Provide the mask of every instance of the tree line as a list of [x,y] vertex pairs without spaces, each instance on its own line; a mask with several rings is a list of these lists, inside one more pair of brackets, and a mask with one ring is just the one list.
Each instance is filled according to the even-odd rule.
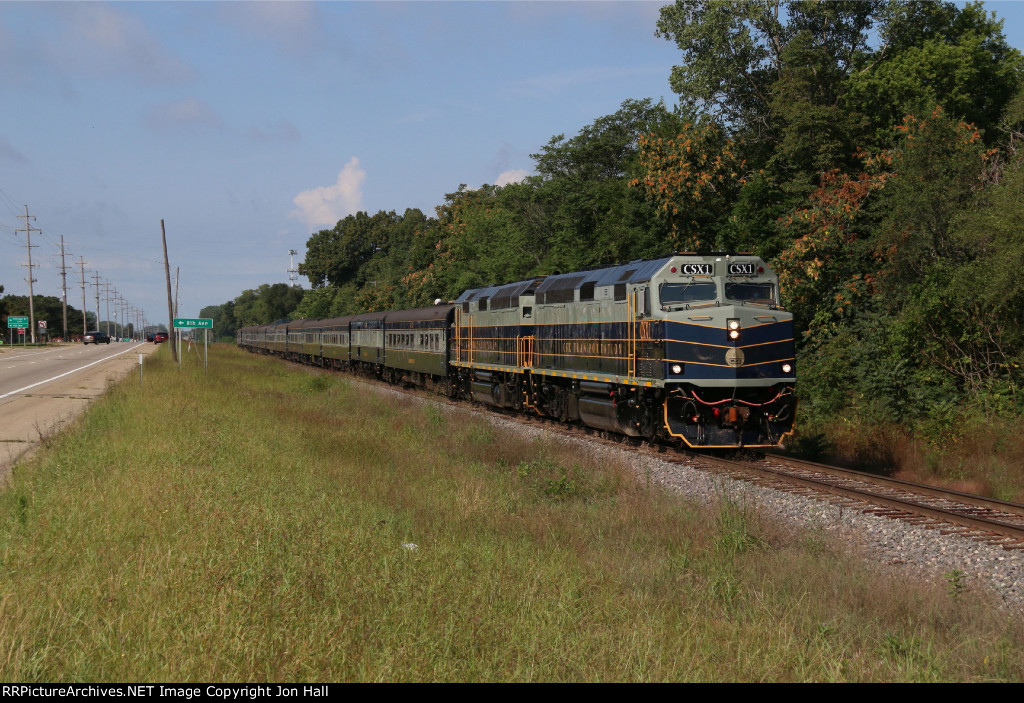
[[798,369],[803,406],[817,417],[842,415],[873,423],[894,423],[938,438],[969,413],[1021,415],[1024,326],[1024,240],[1022,146],[1024,134],[1024,59],[1002,34],[1002,23],[981,4],[887,0],[836,2],[749,0],[733,2],[683,1],[662,8],[655,35],[678,46],[681,61],[667,72],[679,104],[671,107],[649,99],[627,100],[616,113],[596,119],[573,136],[557,135],[533,154],[535,175],[505,186],[457,187],[429,216],[416,209],[351,215],[311,236],[299,272],[310,279],[312,290],[266,285],[201,314],[226,321],[221,330],[286,317],[322,317],[431,304],[436,298],[453,299],[466,288],[682,251],[745,250],[761,255],[779,272],[784,303],[798,319]]

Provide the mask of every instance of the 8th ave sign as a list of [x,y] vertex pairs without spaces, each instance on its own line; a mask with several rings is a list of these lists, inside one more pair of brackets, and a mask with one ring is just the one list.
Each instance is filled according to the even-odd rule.
[[213,321],[212,318],[173,318],[173,328],[189,328],[212,329],[213,325]]
[[[204,373],[207,366],[207,357],[206,348],[207,334],[206,330],[213,328],[213,318],[172,318],[172,325],[174,329],[197,328],[204,329]],[[182,356],[180,351],[181,343],[181,336],[178,334],[178,364],[180,370],[182,362]]]

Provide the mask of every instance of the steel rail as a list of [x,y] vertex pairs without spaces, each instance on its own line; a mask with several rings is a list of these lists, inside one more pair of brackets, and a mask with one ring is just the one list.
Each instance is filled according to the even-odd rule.
[[1024,517],[1024,504],[1010,502],[969,493],[922,484],[870,473],[823,464],[816,462],[788,457],[770,452],[765,452],[766,460],[783,462],[842,477],[849,477],[858,480],[944,499],[959,500],[981,507],[1018,515]]

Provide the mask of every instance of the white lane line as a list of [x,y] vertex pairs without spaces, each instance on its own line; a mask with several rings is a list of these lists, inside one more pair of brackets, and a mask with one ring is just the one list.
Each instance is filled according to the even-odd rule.
[[[36,357],[52,353],[61,351],[63,347],[56,347],[58,348],[47,349],[38,351],[22,352],[17,353],[16,355],[8,358],[8,360],[13,360],[28,357]],[[14,351],[13,346],[10,350]]]
[[8,397],[47,383],[85,369],[102,362],[116,357],[146,344],[143,342],[127,350],[122,350],[117,353],[90,363],[78,368],[66,372],[50,378],[10,392],[0,395],[0,399]]

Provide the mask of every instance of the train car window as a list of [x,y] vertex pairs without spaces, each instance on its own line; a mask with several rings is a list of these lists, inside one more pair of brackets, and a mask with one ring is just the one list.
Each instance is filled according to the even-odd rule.
[[614,286],[614,301],[625,301],[627,298],[627,287],[625,283],[616,283]]
[[660,304],[667,305],[700,301],[714,301],[717,297],[717,285],[713,282],[692,282],[686,283],[663,283],[659,289]]
[[740,283],[736,282],[727,282],[725,286],[725,297],[732,300],[745,301],[770,305],[775,303],[774,284],[767,282],[762,283],[744,282]]
[[532,306],[524,306],[522,309],[523,318],[532,318]]
[[595,282],[586,282],[580,288],[580,301],[593,301],[595,293]]

